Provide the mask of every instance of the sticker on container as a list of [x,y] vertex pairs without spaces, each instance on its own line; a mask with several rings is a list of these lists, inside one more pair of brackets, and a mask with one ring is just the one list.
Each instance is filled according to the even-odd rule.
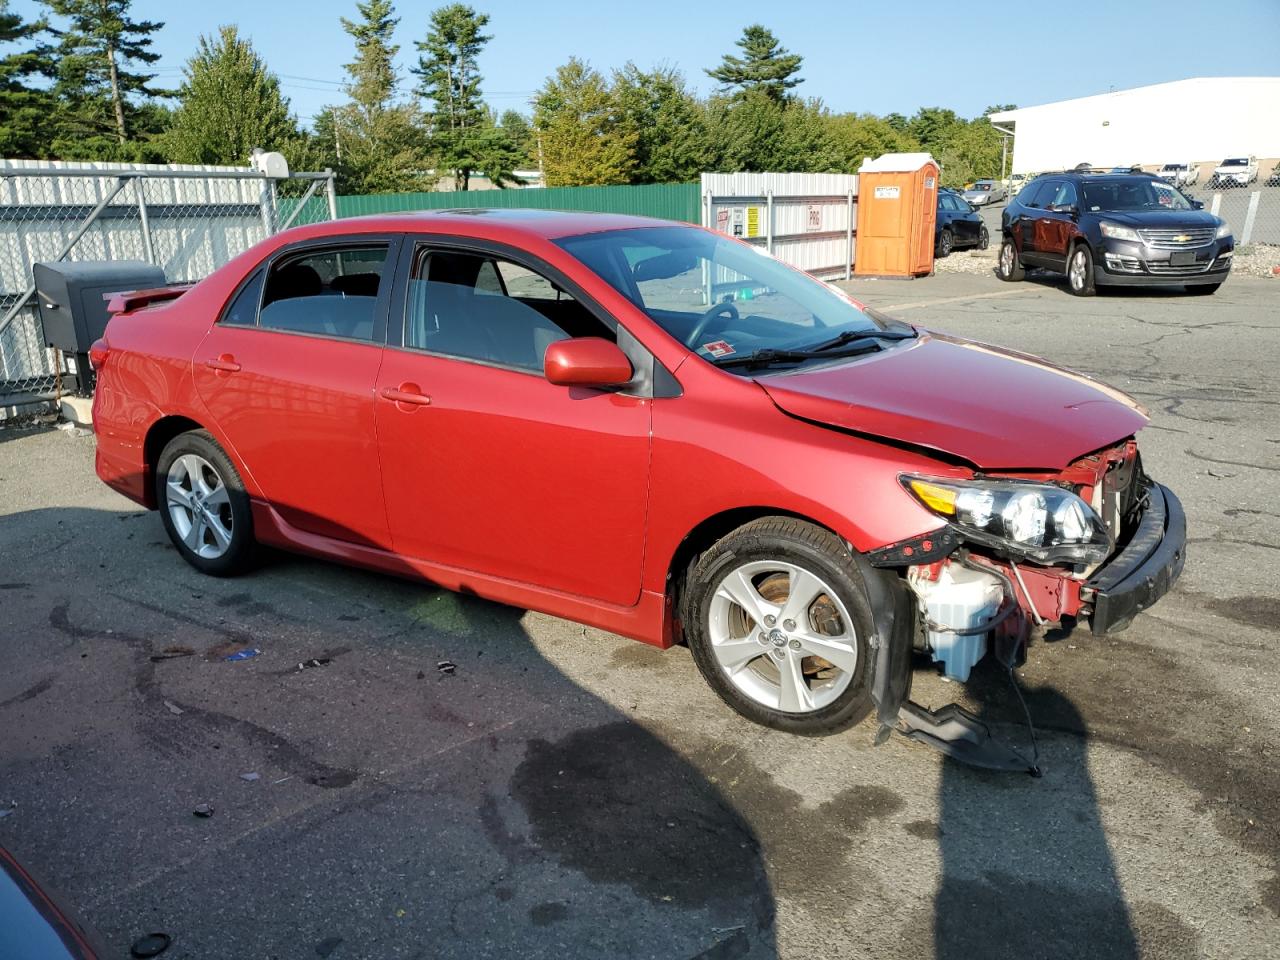
[[900,187],[895,185],[893,186],[877,186],[874,190],[874,195],[875,199],[898,199],[900,195]]
[[736,352],[730,344],[723,340],[717,340],[703,344],[700,349],[705,350],[713,356],[718,358],[731,355]]
[[746,211],[746,236],[750,238],[760,237],[760,207],[756,206],[749,206]]
[[719,232],[729,234],[730,210],[725,207],[721,207],[717,209],[716,218],[716,228]]
[[935,185],[935,177],[926,177],[924,183],[925,189],[933,189]]

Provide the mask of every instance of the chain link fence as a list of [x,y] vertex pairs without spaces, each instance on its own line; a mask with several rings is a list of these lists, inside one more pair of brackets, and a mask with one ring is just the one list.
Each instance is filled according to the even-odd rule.
[[0,419],[52,397],[63,377],[75,375],[74,360],[47,348],[35,300],[31,269],[35,263],[63,260],[142,260],[161,266],[170,283],[197,281],[268,236],[289,227],[334,218],[336,206],[332,173],[294,173],[287,179],[270,179],[248,168],[136,165],[72,165],[0,160]]
[[1280,160],[1266,160],[1244,167],[1237,173],[1224,168],[1221,173],[1211,167],[1202,167],[1197,170],[1196,182],[1182,188],[1188,195],[1203,201],[1207,210],[1221,217],[1231,225],[1237,244],[1234,271],[1267,276],[1280,264]]

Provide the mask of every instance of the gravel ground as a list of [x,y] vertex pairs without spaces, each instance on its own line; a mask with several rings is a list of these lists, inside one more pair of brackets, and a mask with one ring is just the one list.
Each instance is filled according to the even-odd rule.
[[[55,886],[103,935],[113,958],[151,929],[175,936],[168,958],[728,958],[903,957],[961,960],[1274,959],[1280,939],[1280,636],[1280,515],[1274,502],[1280,462],[1274,358],[1280,355],[1280,285],[1236,276],[1211,300],[1154,291],[1076,300],[1056,282],[941,275],[926,280],[848,283],[854,296],[915,322],[1045,355],[1133,392],[1154,415],[1142,438],[1147,469],[1178,492],[1188,510],[1191,550],[1179,586],[1123,634],[1100,641],[1078,633],[1036,643],[1021,674],[1039,730],[1044,779],[979,774],[898,738],[874,748],[869,726],[813,741],[756,728],[731,715],[701,683],[684,648],[664,652],[552,618],[300,557],[272,556],[255,574],[228,581],[199,576],[174,554],[157,519],[110,492],[93,477],[93,438],[45,428],[0,429],[0,804],[0,842]],[[1013,741],[1026,742],[1018,708],[998,672],[981,666],[968,684],[945,683],[921,662],[912,695],[932,707],[961,699]],[[244,663],[222,659],[243,646],[263,651]]]

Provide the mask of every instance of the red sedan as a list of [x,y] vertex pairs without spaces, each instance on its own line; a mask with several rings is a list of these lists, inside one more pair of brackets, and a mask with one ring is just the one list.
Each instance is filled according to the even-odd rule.
[[1008,666],[1021,655],[1033,624],[1086,619],[1097,634],[1122,625],[1165,592],[1182,569],[1186,525],[1177,498],[1143,474],[1133,436],[1148,418],[1125,394],[1030,357],[929,332],[885,317],[746,244],[697,227],[632,217],[528,211],[465,211],[341,220],[286,231],[249,251],[195,286],[116,295],[106,336],[95,345],[97,472],[112,487],[158,512],[179,553],[199,570],[220,576],[246,570],[259,543],[402,574],[582,622],[661,646],[687,641],[706,680],[729,705],[752,720],[797,733],[828,733],[860,720],[875,707],[882,726],[953,743],[955,730],[907,702],[912,647],[931,652],[946,674],[963,680],[988,649]]

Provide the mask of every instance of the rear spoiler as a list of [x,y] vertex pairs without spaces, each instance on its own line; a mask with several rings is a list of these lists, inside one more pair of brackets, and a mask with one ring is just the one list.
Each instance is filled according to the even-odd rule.
[[108,301],[108,314],[115,315],[128,312],[155,303],[178,299],[194,285],[194,281],[188,283],[176,284],[160,287],[140,290],[105,293],[102,298]]

